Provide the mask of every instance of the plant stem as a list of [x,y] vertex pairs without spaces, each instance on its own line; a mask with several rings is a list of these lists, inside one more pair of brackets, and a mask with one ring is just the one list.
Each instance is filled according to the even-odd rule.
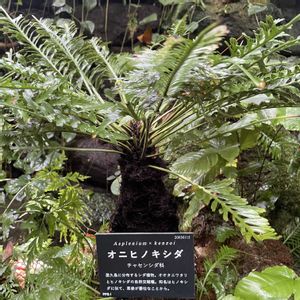
[[105,37],[107,43],[108,40],[108,20],[109,4],[109,0],[106,0],[106,4],[105,15]]
[[24,191],[25,188],[26,190],[27,186],[29,186],[31,182],[30,181],[24,185],[14,196],[10,202],[5,209],[3,213],[4,214],[5,214],[16,199],[19,194]]

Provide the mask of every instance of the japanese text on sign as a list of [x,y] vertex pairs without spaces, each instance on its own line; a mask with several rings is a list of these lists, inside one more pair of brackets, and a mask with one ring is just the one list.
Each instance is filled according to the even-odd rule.
[[189,233],[184,234],[172,233],[117,233],[113,234],[97,234],[97,249],[99,261],[100,287],[102,296],[111,297],[159,297],[194,298],[194,269],[193,246],[193,235]]

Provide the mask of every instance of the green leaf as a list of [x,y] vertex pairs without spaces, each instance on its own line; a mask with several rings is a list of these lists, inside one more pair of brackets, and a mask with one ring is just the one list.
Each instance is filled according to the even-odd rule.
[[154,13],[146,17],[139,22],[140,25],[144,25],[149,23],[157,21],[158,18],[156,13]]
[[170,30],[170,34],[180,36],[184,36],[187,30],[187,15],[183,15],[185,16],[180,19],[175,21],[175,22],[172,26]]
[[231,185],[234,181],[228,179],[221,181],[212,183],[203,187],[197,185],[193,188],[197,187],[208,195],[212,201],[211,208],[214,212],[218,209],[219,213],[223,215],[223,219],[227,221],[229,217],[233,220],[234,224],[238,227],[247,241],[250,241],[252,238],[258,241],[269,239],[278,239],[275,230],[270,225],[267,219],[261,216],[264,211],[264,209],[249,205],[246,200],[235,194]]
[[173,163],[172,168],[174,171],[180,174],[191,177],[195,174],[203,173],[209,171],[212,167],[216,165],[218,161],[218,154],[213,150],[209,149],[205,149],[197,152],[191,152],[184,155],[179,158]]
[[190,228],[193,220],[199,213],[202,208],[209,203],[210,199],[209,195],[200,190],[197,190],[192,198],[189,202],[189,206],[185,213],[184,214],[181,227],[183,231],[188,231]]
[[300,300],[300,278],[296,278],[298,279],[295,279],[294,284],[294,300]]
[[277,266],[273,267],[267,268],[261,272],[252,272],[238,283],[235,290],[234,295],[246,300],[277,299],[284,299],[288,300],[293,294],[295,291],[298,295],[299,287],[299,280],[295,280],[297,276],[294,271],[285,266]]
[[52,6],[57,7],[64,7],[62,6],[66,5],[66,0],[55,0],[52,5]]
[[221,156],[226,160],[229,162],[230,162],[237,158],[240,152],[239,145],[237,144],[233,145],[229,145],[225,146],[224,147],[217,150],[220,155]]
[[300,131],[300,107],[295,107],[291,108],[279,109],[281,112],[285,110],[285,114],[286,118],[280,121],[279,123],[284,126],[287,130],[294,131]]
[[240,146],[241,150],[244,150],[249,149],[257,145],[257,141],[259,136],[259,131],[255,130],[251,130],[243,129],[240,132]]
[[82,30],[87,31],[91,34],[93,33],[95,29],[95,25],[94,22],[90,21],[91,20],[88,20],[84,21],[80,23]]
[[112,183],[110,188],[113,195],[115,195],[119,196],[120,194],[121,180],[121,176],[117,176],[119,177],[116,177],[114,181]]
[[97,5],[97,0],[85,0],[84,2],[84,6],[85,8],[88,12],[95,8]]
[[248,15],[250,16],[256,14],[257,14],[266,10],[267,9],[267,5],[257,5],[250,3],[249,2],[248,11]]

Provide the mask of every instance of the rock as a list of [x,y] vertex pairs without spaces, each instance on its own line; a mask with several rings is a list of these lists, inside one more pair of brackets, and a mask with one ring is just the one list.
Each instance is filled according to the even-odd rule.
[[[131,7],[129,10],[129,7],[120,3],[110,3],[109,5],[107,21],[107,33],[105,29],[106,17],[106,8],[104,5],[96,8],[91,11],[88,15],[88,20],[92,21],[95,25],[94,35],[101,37],[105,41],[111,42],[112,46],[121,46],[126,32],[127,32],[125,42],[129,40],[129,32],[127,28],[129,23],[132,24],[132,27],[137,26],[139,30],[134,34],[134,42],[136,42],[136,36],[144,31],[147,26],[154,28],[158,28],[158,21],[152,22],[143,26],[138,26],[139,22],[148,16],[152,14],[157,14],[159,20],[161,9],[160,5],[146,3],[141,5],[141,8]],[[76,10],[76,16],[79,20],[81,17],[81,5]],[[136,24],[133,23],[137,22]]]
[[[72,172],[76,171],[80,173],[89,177],[85,182],[97,187],[109,190],[109,184],[107,178],[112,175],[117,171],[119,155],[114,153],[99,152],[73,151],[67,152],[68,160],[68,167]],[[82,136],[75,139],[69,146],[75,148],[112,149],[112,146],[100,141],[100,140]]]
[[[105,26],[106,20],[106,1],[98,1],[99,5],[88,14],[87,20],[92,21],[95,25],[94,35],[101,37],[105,41],[110,42],[113,50],[118,52],[124,43],[126,50],[131,50],[131,42],[128,27],[128,23],[134,32],[133,43],[137,43],[136,37],[142,33],[149,25],[153,30],[153,32],[157,32],[159,27],[159,21],[156,21],[143,25],[139,25],[139,22],[151,14],[157,14],[159,20],[162,13],[162,7],[157,1],[151,0],[141,0],[139,7],[124,5],[122,1],[110,0],[107,12],[107,26]],[[275,18],[283,18],[289,21],[300,12],[300,1],[294,0],[274,0],[269,3],[266,10],[255,15],[248,16],[248,0],[206,0],[206,9],[204,13],[200,8],[195,10],[194,17],[194,21],[204,20],[200,22],[199,30],[203,29],[212,22],[216,22],[227,25],[230,31],[229,37],[233,36],[238,38],[242,33],[251,34],[256,29],[258,20],[263,20],[267,14],[271,14]],[[24,14],[28,14],[29,7],[31,7],[30,14],[34,14],[38,17],[53,17],[53,12],[50,1],[28,0],[24,0],[22,8],[18,10]],[[81,2],[77,0],[75,16],[81,21],[82,6]],[[296,36],[300,35],[300,23],[294,25],[291,33]],[[300,47],[294,47],[291,51],[291,55],[300,55]],[[251,0],[252,5],[259,3],[263,4],[268,2],[268,0]],[[68,4],[73,6],[73,1],[67,0]],[[182,16],[183,12],[178,16]],[[64,14],[60,16],[66,17]]]

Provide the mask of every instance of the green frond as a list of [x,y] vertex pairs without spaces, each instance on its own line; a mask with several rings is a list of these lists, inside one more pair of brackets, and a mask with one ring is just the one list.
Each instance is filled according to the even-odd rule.
[[[147,49],[136,55],[134,59],[134,64],[135,70],[129,74],[127,85],[129,89],[129,93],[133,95],[137,99],[147,103],[158,111],[163,102],[168,103],[168,98],[174,97],[187,86],[193,74],[193,70],[201,69],[210,64],[209,56],[215,51],[222,38],[227,32],[226,26],[221,26],[211,25],[200,33],[193,41],[182,37],[169,37],[161,48],[157,50],[153,50]],[[151,95],[147,97],[147,91]],[[145,97],[149,99],[146,102]]]
[[171,27],[169,31],[170,34],[176,36],[184,36],[187,30],[187,15],[184,15],[184,17],[180,19],[175,21],[175,22]]
[[295,39],[290,37],[287,32],[293,25],[300,20],[300,14],[286,24],[280,25],[283,21],[283,19],[278,19],[274,20],[271,16],[267,16],[265,22],[260,22],[260,25],[253,38],[244,34],[245,42],[238,42],[238,40],[234,38],[231,38],[229,43],[227,44],[231,53],[231,57],[245,58],[250,56],[255,57],[259,56],[268,57],[272,54],[289,48],[295,45],[300,43],[300,38]]
[[219,158],[217,152],[212,149],[203,149],[197,152],[191,152],[184,155],[179,158],[172,164],[172,168],[175,172],[188,177],[191,178],[200,174],[200,173],[207,172],[218,163]]
[[0,8],[2,15],[0,18],[0,23],[3,27],[3,32],[8,34],[17,41],[23,46],[25,51],[28,51],[30,57],[34,59],[40,59],[40,62],[56,73],[62,77],[63,75],[57,67],[52,61],[50,53],[51,53],[53,49],[46,50],[45,46],[46,46],[43,42],[42,38],[34,33],[34,24],[28,20],[24,19],[21,14],[17,18],[12,18],[6,11],[2,6]]
[[165,58],[164,67],[165,72],[160,81],[162,88],[162,96],[175,96],[181,89],[186,80],[190,78],[190,73],[197,65],[201,60],[201,56],[207,57],[211,53],[218,48],[218,44],[227,33],[227,27],[222,25],[218,26],[212,25],[204,30],[192,41],[188,40],[184,40],[173,48],[170,52],[170,56]]
[[226,265],[237,257],[237,250],[233,248],[229,247],[225,245],[222,245],[221,247],[216,253],[213,258],[209,259],[205,259],[204,264],[204,266],[206,274],[210,273],[211,272],[215,269],[217,268],[221,269],[226,266]]
[[125,71],[127,72],[130,68],[129,60],[128,56],[123,54],[115,55],[111,54],[105,45],[97,38],[93,37],[89,42],[91,45],[94,51],[90,51],[86,56],[89,60],[91,64],[94,64],[90,77],[95,84],[96,88],[100,89],[104,78],[109,80],[113,83],[113,87],[116,89],[119,94],[122,101],[126,103],[126,95],[124,90],[123,76]]
[[[233,248],[223,245],[215,254],[213,258],[209,259],[208,258],[204,260],[205,275],[203,279],[197,280],[197,289],[200,295],[198,299],[202,299],[203,293],[207,291],[207,287],[213,287],[216,293],[221,295],[220,288],[221,282],[219,274],[224,272],[226,267],[230,263],[237,257],[237,250]],[[223,293],[226,291],[222,291]]]
[[[81,36],[76,36],[77,32],[77,28],[74,23],[66,24],[64,28],[58,28],[52,24],[52,22],[48,20],[39,20],[35,18],[35,29],[38,35],[45,38],[48,51],[54,50],[55,55],[57,59],[56,63],[60,65],[60,69],[64,69],[64,74],[69,74],[68,76],[72,81],[76,80],[78,85],[84,84],[85,87],[90,95],[95,96],[102,104],[104,101],[91,81],[89,76],[92,66],[86,58],[86,54],[89,52],[90,48]],[[76,73],[78,76],[74,77]]]
[[211,207],[212,211],[217,211],[222,215],[224,220],[228,221],[230,217],[234,223],[240,230],[245,239],[249,242],[252,238],[258,241],[261,241],[267,239],[278,239],[278,237],[266,218],[262,217],[261,214],[264,213],[264,209],[249,205],[245,199],[235,194],[231,185],[234,182],[231,180],[225,180],[221,181],[217,181],[211,184],[205,186],[201,186],[193,183],[191,188],[194,192],[189,204],[189,207],[185,213],[182,227],[185,231],[190,227],[193,219],[199,212],[204,205],[207,205]]
[[288,246],[292,253],[298,261],[299,263],[300,257],[300,224],[296,224],[294,227],[290,228],[290,229],[286,235],[285,233],[285,238],[284,243],[287,247]]
[[282,153],[282,149],[283,145],[281,137],[276,131],[273,131],[269,132],[269,130],[265,130],[261,132],[258,142],[259,144],[265,152],[265,153],[269,155],[274,159],[278,159],[281,157]]
[[1,6],[1,11],[2,15],[0,19],[0,23],[3,27],[3,31],[10,35],[10,37],[17,40],[23,47],[22,52],[26,53],[27,58],[29,63],[40,68],[44,74],[49,71],[63,81],[67,80],[72,84],[79,87],[82,83],[90,95],[95,96],[100,102],[104,102],[100,95],[90,80],[89,75],[92,65],[86,59],[85,54],[89,49],[88,45],[83,38],[77,35],[77,29],[74,23],[66,24],[64,28],[56,27],[51,20],[39,20],[34,17],[34,21],[27,20],[20,15],[16,18],[12,18]]

